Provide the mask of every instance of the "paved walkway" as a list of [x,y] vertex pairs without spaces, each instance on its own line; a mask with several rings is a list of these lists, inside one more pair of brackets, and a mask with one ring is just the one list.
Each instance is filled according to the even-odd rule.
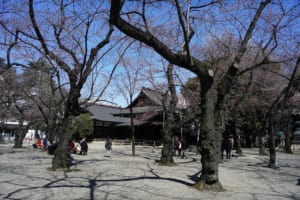
[[220,180],[226,190],[225,192],[201,192],[191,187],[199,176],[201,167],[200,156],[189,152],[187,159],[174,158],[178,166],[170,167],[160,166],[154,162],[160,157],[160,149],[151,147],[137,147],[136,151],[138,155],[132,158],[130,146],[113,146],[112,157],[104,157],[104,143],[90,143],[89,148],[88,156],[74,155],[75,164],[72,172],[65,173],[48,171],[47,168],[51,166],[51,156],[44,152],[34,150],[30,147],[19,149],[13,149],[11,144],[0,144],[0,199],[26,199],[30,200],[45,199],[70,199],[74,200],[91,199],[141,199],[145,200],[156,199],[160,200],[177,199],[189,200],[198,199],[217,199],[256,200],[293,199],[300,200],[300,154],[290,155],[279,153],[278,158],[280,170],[273,170],[266,167],[269,158],[265,156],[257,156],[257,150],[246,149],[243,157],[233,157],[230,161],[224,160],[220,165]]

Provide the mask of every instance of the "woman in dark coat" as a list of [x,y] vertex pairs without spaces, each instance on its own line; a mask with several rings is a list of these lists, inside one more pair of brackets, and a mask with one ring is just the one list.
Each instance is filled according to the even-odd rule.
[[81,154],[83,155],[87,155],[88,150],[88,146],[85,138],[80,142],[81,150]]
[[230,138],[226,138],[228,139],[223,139],[222,144],[221,150],[222,156],[221,158],[223,159],[224,149],[226,153],[226,159],[230,159],[231,155],[232,146],[233,146],[232,142]]

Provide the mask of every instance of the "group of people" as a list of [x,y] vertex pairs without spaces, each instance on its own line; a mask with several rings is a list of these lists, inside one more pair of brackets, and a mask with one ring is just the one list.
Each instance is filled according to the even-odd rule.
[[71,153],[83,155],[87,155],[88,149],[88,145],[86,139],[87,138],[83,138],[79,143],[74,141],[74,139],[70,141],[69,146],[70,144],[70,149]]
[[[83,155],[87,155],[88,150],[88,146],[87,142],[85,138],[84,138],[78,143],[73,140],[71,140],[69,144],[70,144],[70,149],[71,153]],[[105,151],[106,151],[105,155],[106,157],[110,157],[110,155],[112,148],[112,141],[110,137],[107,137],[105,141]]]
[[[85,137],[79,143],[74,141],[74,139],[69,142],[70,150],[71,153],[83,155],[87,155],[88,149],[88,145]],[[230,136],[229,137],[225,137],[222,141],[221,146],[221,159],[224,159],[224,150],[226,153],[226,159],[230,159],[231,157],[231,151],[233,147],[233,138],[234,137]],[[187,148],[187,144],[185,139],[181,139],[176,137],[175,140],[174,146],[175,156],[180,156],[182,159],[185,158],[185,151]],[[52,145],[49,144],[49,142],[46,137],[41,138],[39,135],[35,135],[35,142],[32,146],[36,149],[40,149],[45,151],[50,150]],[[112,148],[112,139],[108,136],[105,140],[105,155],[106,157],[110,157],[111,152]]]
[[[233,137],[234,136],[230,135],[226,137],[222,140],[221,147],[221,159],[224,159],[224,151],[225,153],[226,159],[231,159],[231,153],[233,146]],[[187,143],[185,139],[181,139],[176,137],[175,139],[174,146],[174,151],[175,151],[174,155],[177,156],[181,156],[179,157],[184,158],[186,157],[185,152],[187,148]]]
[[35,149],[39,149],[45,151],[47,151],[50,144],[47,138],[46,137],[45,135],[41,140],[41,138],[39,134],[35,134],[35,141],[32,145],[33,148]]
[[[46,136],[43,136],[43,139],[39,134],[35,134],[35,141],[32,145],[32,146],[34,149],[38,149],[44,151],[48,151],[49,154],[52,155],[57,147],[57,143],[55,141],[52,145],[49,141]],[[87,142],[85,138],[83,138],[79,143],[74,140],[72,140],[69,142],[70,150],[71,153],[78,154],[87,155],[88,150],[88,146]]]
[[[34,149],[38,149],[46,151],[48,150],[49,155],[53,155],[55,150],[57,147],[57,143],[51,144],[49,142],[45,136],[41,139],[40,135],[36,134],[35,137],[35,141],[32,146],[33,146]],[[85,137],[79,142],[77,142],[73,139],[69,141],[70,153],[83,155],[87,155],[88,149],[88,145]],[[110,157],[111,152],[112,148],[112,139],[109,137],[107,137],[105,141],[105,155],[106,157]]]
[[[70,141],[70,145],[71,153],[83,155],[87,155],[88,150],[88,146],[87,142],[85,138],[84,138],[78,143],[74,141],[75,140]],[[110,157],[111,152],[112,148],[112,139],[109,137],[107,137],[105,141],[105,155],[106,157]]]

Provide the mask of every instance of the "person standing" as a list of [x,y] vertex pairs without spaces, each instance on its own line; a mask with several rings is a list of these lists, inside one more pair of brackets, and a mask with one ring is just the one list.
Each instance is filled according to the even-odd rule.
[[83,138],[80,143],[81,149],[81,154],[83,155],[87,155],[88,150],[88,146],[85,138]]
[[226,141],[226,159],[230,159],[231,157],[231,152],[233,145],[233,139],[232,138],[228,138]]
[[187,145],[188,147],[186,139],[182,138],[181,143],[181,158],[183,159],[186,157],[185,152],[186,154]]
[[44,136],[42,142],[43,150],[46,151],[47,151],[48,147],[48,141],[46,137],[47,136]]
[[110,137],[107,137],[105,143],[106,157],[110,157],[110,153],[112,149],[112,141]]
[[182,144],[180,139],[178,137],[175,142],[175,150],[176,148],[175,153],[175,157],[176,155],[181,156]]
[[224,150],[226,153],[226,159],[230,159],[231,157],[231,153],[233,146],[233,138],[230,134],[230,136],[228,136],[224,138],[223,139],[221,145],[221,159],[225,158],[224,157]]

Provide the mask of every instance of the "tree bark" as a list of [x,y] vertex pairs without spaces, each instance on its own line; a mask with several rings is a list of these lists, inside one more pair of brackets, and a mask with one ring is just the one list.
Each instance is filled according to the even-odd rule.
[[132,156],[135,156],[136,155],[135,150],[135,130],[134,123],[133,119],[134,121],[133,111],[132,104],[132,100],[133,94],[130,94],[130,126],[131,140],[132,152]]
[[163,109],[165,116],[165,124],[163,136],[163,145],[162,154],[159,163],[162,165],[166,165],[170,166],[175,164],[174,161],[173,157],[174,151],[173,132],[175,125],[176,106],[178,101],[176,93],[176,89],[174,85],[173,74],[173,65],[170,63],[167,70],[167,75],[169,90],[171,94],[171,98],[170,102],[168,102],[167,95],[164,96],[162,104],[163,104]]
[[174,111],[172,108],[166,109],[166,105],[162,106],[164,107],[165,121],[163,136],[163,147],[161,157],[159,163],[162,165],[171,166],[175,164],[174,161],[173,157],[174,153],[173,132],[173,129],[175,125],[174,116],[175,109]]
[[23,138],[22,136],[24,131],[22,130],[17,130],[16,134],[15,135],[14,148],[22,148],[23,144]]
[[54,157],[52,163],[52,170],[57,170],[61,169],[64,170],[69,169],[69,168],[71,164],[71,157],[69,141],[73,138],[73,134],[71,131],[71,127],[75,116],[80,114],[81,108],[80,108],[78,100],[80,96],[80,92],[81,88],[76,86],[72,83],[71,86],[64,110],[64,115],[61,120],[57,127],[58,146],[54,154]]
[[53,123],[55,122],[51,123],[51,125],[49,124],[45,127],[47,127],[46,132],[47,138],[52,145],[54,143],[57,136],[57,126]]
[[289,154],[293,153],[291,146],[291,130],[286,130],[285,135],[285,140],[284,138],[285,144],[284,149],[286,153],[291,153]]
[[277,168],[276,153],[275,137],[274,128],[274,120],[272,114],[270,114],[269,117],[269,127],[268,125],[269,133],[269,146],[270,156],[269,163],[269,167],[274,169]]
[[72,134],[70,131],[70,117],[65,117],[64,119],[63,117],[61,124],[59,125],[57,130],[58,132],[57,137],[58,135],[58,140],[57,147],[54,153],[54,156],[52,162],[52,170],[58,170],[62,169],[63,170],[67,170],[70,166],[70,155],[71,157],[69,142],[72,138]]
[[292,118],[290,113],[289,115],[287,124],[287,128],[286,126],[284,133],[285,131],[285,136],[284,140],[285,144],[284,147],[284,151],[287,153],[291,153],[289,154],[293,153],[291,147],[291,130],[292,132],[291,126],[292,120],[291,120]]
[[18,130],[15,136],[15,141],[14,148],[22,148],[23,146],[23,139],[25,138],[26,134],[27,131],[23,129],[19,130]]
[[241,139],[240,136],[238,129],[236,125],[236,118],[233,123],[233,131],[235,144],[236,152],[238,155],[242,155]]
[[23,126],[23,120],[19,120],[19,126],[17,131],[15,135],[14,148],[22,148],[23,146],[23,141],[25,137],[30,125],[27,126],[27,124],[25,128]]
[[206,190],[223,191],[224,189],[219,181],[218,172],[218,168],[220,157],[221,135],[216,129],[215,123],[219,122],[218,116],[215,116],[214,103],[215,96],[213,89],[210,84],[206,89],[203,83],[201,87],[202,115],[201,129],[200,144],[201,145],[197,148],[200,149],[201,156],[202,172],[200,178],[200,180],[193,186],[200,190]]
[[163,142],[163,147],[161,157],[159,161],[158,162],[162,165],[171,166],[175,164],[174,162],[173,155],[174,151],[173,142],[173,136],[172,125],[170,125],[169,126],[168,121],[164,129]]
[[[258,143],[259,147],[259,155],[267,155],[265,147],[265,142],[263,136],[264,131],[265,133],[265,128],[261,128],[259,131],[258,135],[258,139],[259,145]],[[254,142],[256,142],[255,140]]]

